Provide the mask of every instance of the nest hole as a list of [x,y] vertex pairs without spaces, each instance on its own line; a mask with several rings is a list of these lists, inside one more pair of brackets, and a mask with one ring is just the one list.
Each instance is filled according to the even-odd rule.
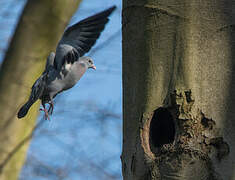
[[161,147],[165,144],[173,143],[175,135],[175,126],[173,118],[171,114],[168,110],[167,108],[157,108],[159,109],[155,110],[153,116],[151,120],[150,127],[150,140],[151,144],[155,147]]

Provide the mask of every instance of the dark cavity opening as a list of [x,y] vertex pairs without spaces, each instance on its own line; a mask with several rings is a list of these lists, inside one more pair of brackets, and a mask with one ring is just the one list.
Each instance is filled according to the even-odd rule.
[[154,111],[154,114],[151,121],[150,126],[150,141],[154,147],[161,147],[162,145],[171,143],[174,141],[175,131],[175,126],[173,118],[170,112],[165,108],[158,108],[158,109]]

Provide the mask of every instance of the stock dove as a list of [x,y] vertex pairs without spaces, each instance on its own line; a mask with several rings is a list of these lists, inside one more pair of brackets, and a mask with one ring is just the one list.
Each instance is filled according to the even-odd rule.
[[[92,59],[83,55],[88,52],[95,43],[98,38],[109,20],[108,17],[114,10],[117,7],[113,6],[99,13],[85,19],[67,28],[58,44],[56,49],[56,53],[52,52],[48,56],[46,64],[45,69],[41,76],[36,80],[31,89],[31,94],[28,100],[21,108],[18,113],[18,118],[23,118],[27,113],[31,106],[40,98],[43,109],[39,109],[45,112],[46,119],[49,119],[49,114],[52,114],[54,106],[53,103],[53,98],[59,93],[65,90],[72,88],[79,80],[88,68],[96,69]],[[45,105],[47,102],[50,106],[47,110]]]

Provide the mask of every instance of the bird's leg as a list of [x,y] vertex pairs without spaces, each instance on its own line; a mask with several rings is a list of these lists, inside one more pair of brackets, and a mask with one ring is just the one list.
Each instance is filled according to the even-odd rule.
[[40,111],[44,111],[45,115],[44,114],[45,120],[48,120],[46,119],[50,120],[49,116],[48,111],[45,106],[45,104],[42,104],[43,108],[40,108]]
[[53,114],[54,106],[52,99],[49,103],[50,107],[49,107],[48,111],[51,116],[52,112]]

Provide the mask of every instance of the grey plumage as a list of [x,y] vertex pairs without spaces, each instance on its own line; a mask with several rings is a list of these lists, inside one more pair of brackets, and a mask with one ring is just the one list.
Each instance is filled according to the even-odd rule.
[[[48,118],[48,113],[52,113],[53,109],[53,104],[52,100],[57,94],[65,90],[72,88],[79,80],[89,67],[95,69],[93,61],[90,57],[83,57],[84,54],[88,52],[95,43],[98,38],[103,30],[108,21],[108,17],[113,11],[116,7],[114,6],[106,10],[93,16],[87,18],[77,23],[66,29],[61,39],[56,48],[56,53],[52,52],[48,56],[46,64],[45,69],[41,76],[36,80],[31,89],[31,94],[28,100],[21,108],[18,113],[18,118],[24,117],[27,113],[29,109],[37,100],[37,99],[41,99],[42,105],[44,109],[46,115]],[[45,107],[46,102],[51,105],[48,111]]]

